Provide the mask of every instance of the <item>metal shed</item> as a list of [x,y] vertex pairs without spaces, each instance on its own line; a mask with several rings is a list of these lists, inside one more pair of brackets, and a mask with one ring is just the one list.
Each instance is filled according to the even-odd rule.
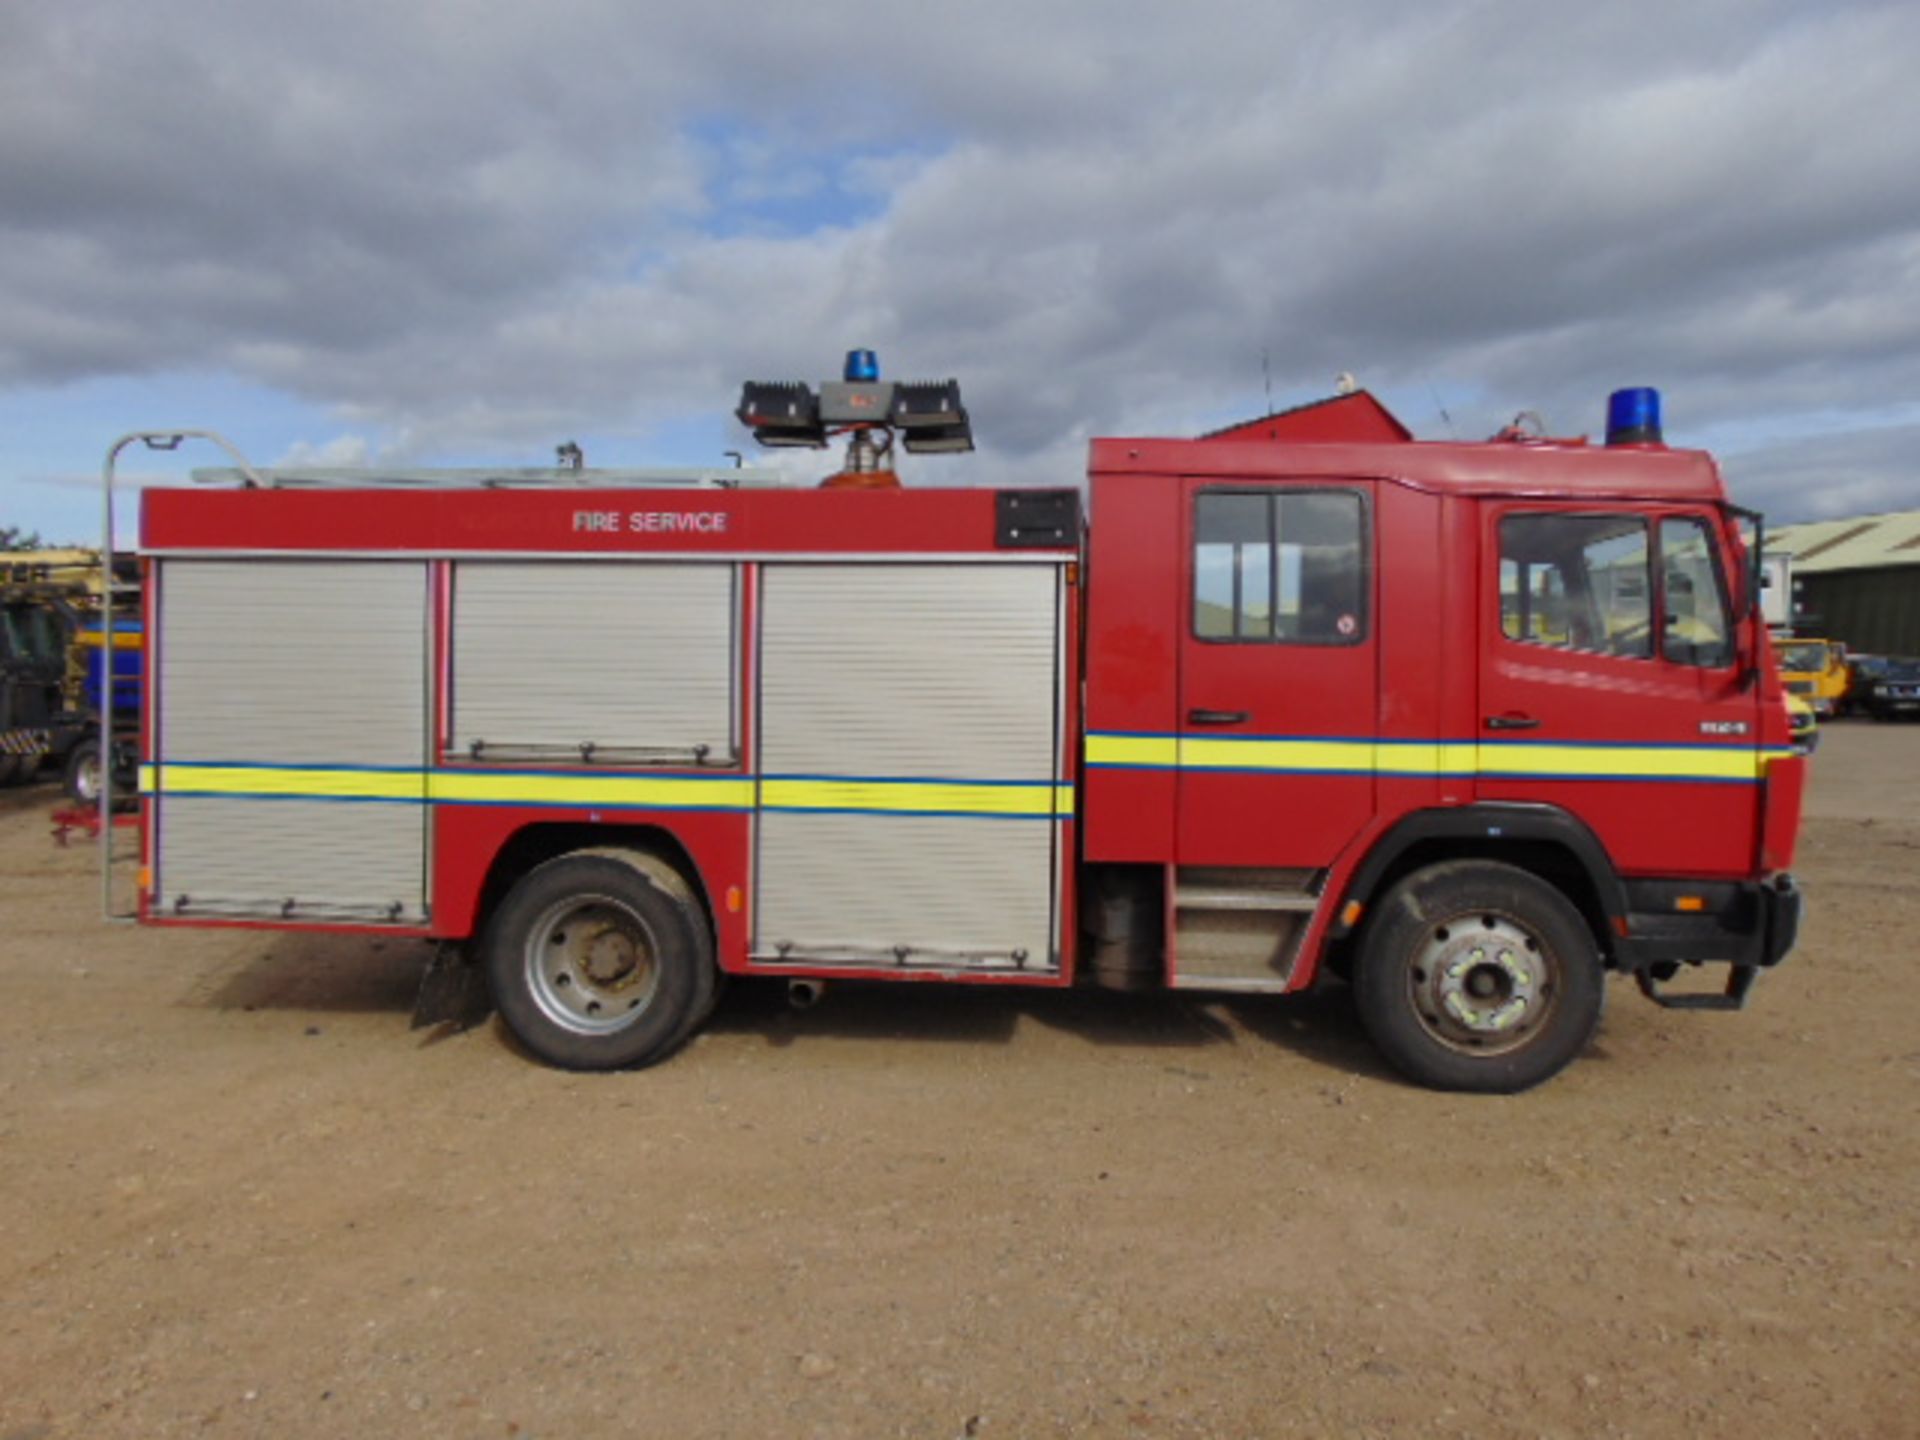
[[1850,649],[1869,653],[1920,656],[1920,509],[1786,526],[1769,536],[1769,547],[1793,555],[1795,629],[1844,642]]

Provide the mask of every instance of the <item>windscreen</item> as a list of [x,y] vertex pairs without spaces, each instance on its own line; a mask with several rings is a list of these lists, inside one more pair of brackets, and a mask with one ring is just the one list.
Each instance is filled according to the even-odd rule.
[[1817,672],[1825,669],[1828,661],[1828,648],[1824,642],[1789,642],[1779,650],[1779,665],[1782,670],[1794,672]]

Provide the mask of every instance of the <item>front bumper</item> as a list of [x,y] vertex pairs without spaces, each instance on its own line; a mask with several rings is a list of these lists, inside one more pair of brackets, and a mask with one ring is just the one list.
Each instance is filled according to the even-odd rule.
[[[1615,967],[1632,974],[1646,996],[1669,1008],[1739,1009],[1760,970],[1778,964],[1796,944],[1804,908],[1803,896],[1790,874],[1783,873],[1755,882],[1627,881],[1626,888],[1632,910],[1615,948]],[[1724,993],[1672,995],[1658,989],[1683,966],[1725,962],[1731,967]],[[1702,908],[1683,911],[1677,908],[1683,896],[1703,902]]]

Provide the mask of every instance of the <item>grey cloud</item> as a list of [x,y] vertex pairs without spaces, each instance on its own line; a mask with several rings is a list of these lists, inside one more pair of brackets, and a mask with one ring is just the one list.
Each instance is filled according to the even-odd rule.
[[1773,524],[1913,508],[1920,503],[1920,488],[1914,485],[1920,451],[1920,424],[1888,426],[1792,440],[1722,457],[1722,470],[1736,499],[1767,514]]
[[[1454,417],[1472,434],[1536,407],[1563,429],[1592,429],[1612,384],[1664,384],[1676,439],[1795,411],[1855,430],[1920,387],[1920,194],[1912,187],[1920,98],[1905,74],[1920,37],[1912,6],[1767,4],[1385,7],[980,4],[930,18],[922,7],[682,8],[650,17],[616,3],[378,5],[351,0],[313,12],[201,3],[146,7],[80,2],[9,7],[0,38],[0,384],[166,368],[226,368],[334,408],[345,428],[422,452],[547,443],[558,432],[622,433],[724,411],[741,377],[822,374],[846,344],[877,344],[892,371],[963,377],[994,474],[1073,471],[1088,433],[1199,428],[1259,396],[1259,354],[1269,349],[1281,400],[1317,393],[1343,368],[1384,390],[1475,389]],[[879,196],[881,212],[810,234],[708,234],[727,203],[831,194],[837,164],[842,189]],[[1893,451],[1864,447],[1861,474],[1920,503],[1920,485]]]

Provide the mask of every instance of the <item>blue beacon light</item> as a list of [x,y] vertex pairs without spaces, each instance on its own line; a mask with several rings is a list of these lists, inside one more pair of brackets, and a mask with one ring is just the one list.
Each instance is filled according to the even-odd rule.
[[879,381],[879,367],[876,353],[869,349],[856,349],[847,352],[844,370],[844,381],[851,383],[872,383]]
[[1659,445],[1664,444],[1661,425],[1661,398],[1658,390],[1651,387],[1636,387],[1617,390],[1609,398],[1606,445]]

